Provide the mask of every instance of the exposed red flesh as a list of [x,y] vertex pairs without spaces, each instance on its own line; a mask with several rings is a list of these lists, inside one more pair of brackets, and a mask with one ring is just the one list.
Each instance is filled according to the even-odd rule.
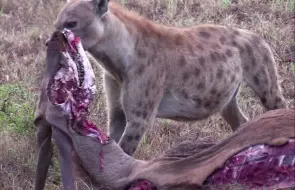
[[[218,169],[207,178],[205,185],[222,185],[235,184],[246,185],[247,189],[264,190],[272,190],[278,188],[291,187],[295,187],[295,139],[290,139],[288,143],[279,146],[261,145],[252,146],[228,159],[222,168]],[[128,190],[155,190],[152,184],[145,180],[135,182]]]
[[138,180],[140,181],[134,183],[134,185],[133,183],[129,189],[130,190],[156,190],[158,189],[149,182],[145,180]]
[[288,143],[279,146],[261,145],[257,145],[249,148],[239,153],[231,158],[227,160],[223,168],[217,169],[207,180],[207,184],[216,184],[214,185],[235,183],[240,184],[247,186],[251,188],[260,189],[269,189],[287,187],[295,187],[295,142],[292,138]]
[[[93,94],[89,88],[85,88],[81,85],[81,81],[77,81],[74,72],[71,72],[69,65],[61,65],[59,72],[62,72],[62,78],[57,79],[53,76],[50,80],[48,84],[47,90],[47,94],[52,104],[56,105],[60,105],[69,112],[72,124],[75,123],[77,124],[75,130],[83,135],[91,137],[97,140],[102,144],[106,144],[109,139],[103,132],[96,128],[94,124],[87,120],[88,112],[88,106],[92,103],[93,99]],[[67,59],[72,59],[78,68],[79,66],[83,67],[83,62],[82,58],[77,49],[77,46],[80,42],[80,38],[76,37],[72,38],[73,40],[69,42],[67,40],[59,38],[59,44],[64,48],[60,48],[60,51],[66,52],[71,56]],[[101,151],[100,156],[100,168],[102,168],[103,155]],[[80,74],[78,71],[78,75]],[[84,75],[84,71],[82,74]]]

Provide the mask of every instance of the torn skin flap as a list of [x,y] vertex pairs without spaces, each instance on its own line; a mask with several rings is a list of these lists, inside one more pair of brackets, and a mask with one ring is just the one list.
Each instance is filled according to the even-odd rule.
[[[47,91],[49,99],[53,105],[59,106],[70,115],[71,127],[76,133],[93,138],[101,144],[105,144],[109,142],[109,137],[106,135],[92,123],[87,119],[89,106],[93,101],[96,88],[95,83],[95,76],[91,65],[81,44],[80,38],[74,36],[74,34],[69,30],[65,29],[62,33],[54,33],[51,41],[48,42],[48,48],[58,49],[55,54],[61,53],[63,57],[58,60],[60,67],[58,71],[53,75],[48,84]],[[100,168],[102,171],[103,165],[103,151],[100,154]]]

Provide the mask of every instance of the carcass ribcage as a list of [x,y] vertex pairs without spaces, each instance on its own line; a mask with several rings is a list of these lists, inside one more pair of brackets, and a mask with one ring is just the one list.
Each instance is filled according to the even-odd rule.
[[220,184],[239,184],[247,186],[250,188],[259,189],[270,189],[288,187],[295,187],[295,139],[290,139],[286,144],[278,146],[264,145],[258,145],[250,147],[227,160],[222,168],[215,170],[212,175],[207,178],[206,184],[222,185]]

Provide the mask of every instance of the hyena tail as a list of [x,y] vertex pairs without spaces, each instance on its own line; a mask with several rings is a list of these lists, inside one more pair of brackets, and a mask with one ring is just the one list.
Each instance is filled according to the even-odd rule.
[[[247,85],[254,91],[256,95],[258,95],[264,107],[268,110],[278,109],[283,108],[288,108],[282,92],[281,88],[278,83],[278,74],[274,57],[272,52],[268,44],[263,41],[260,45],[260,49],[255,52],[252,60],[248,62],[244,62],[244,79]],[[253,66],[253,62],[255,63],[255,67]],[[249,67],[246,70],[245,67]]]

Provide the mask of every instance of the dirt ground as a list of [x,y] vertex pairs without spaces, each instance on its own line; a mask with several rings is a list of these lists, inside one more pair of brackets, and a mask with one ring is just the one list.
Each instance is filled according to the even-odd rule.
[[[228,25],[251,30],[261,35],[270,45],[274,53],[280,77],[279,81],[286,99],[290,108],[295,108],[295,91],[294,87],[295,77],[295,27],[294,0],[227,0],[162,0],[158,1],[152,0],[117,0],[129,9],[134,10],[159,23],[175,26],[189,26],[194,24],[209,23]],[[44,67],[45,49],[44,43],[54,29],[53,23],[59,10],[65,1],[60,0],[28,0],[24,1],[14,0],[0,0],[0,89],[12,85],[20,86],[27,95],[25,99],[17,99],[12,101],[22,101],[31,111],[35,110],[38,97],[40,77]],[[35,165],[35,138],[34,133],[35,129],[31,119],[25,126],[25,132],[20,133],[16,130],[9,130],[0,115],[0,189],[6,190],[15,189],[32,189]],[[204,120],[192,123],[175,122],[170,120],[157,120],[156,124],[145,136],[135,156],[140,159],[151,159],[160,154],[169,147],[185,139],[209,139],[218,141],[226,137],[233,132],[218,114]],[[101,83],[100,67],[94,64],[94,68],[97,75],[97,81],[98,91],[96,100],[91,112],[91,117],[98,126],[106,130],[107,116],[105,110],[105,100]],[[251,118],[264,112],[260,102],[251,90],[243,85],[238,97],[239,104],[245,115]],[[50,190],[59,189],[60,177],[57,162],[56,155],[51,165],[46,187]],[[25,111],[24,115],[29,114]]]

